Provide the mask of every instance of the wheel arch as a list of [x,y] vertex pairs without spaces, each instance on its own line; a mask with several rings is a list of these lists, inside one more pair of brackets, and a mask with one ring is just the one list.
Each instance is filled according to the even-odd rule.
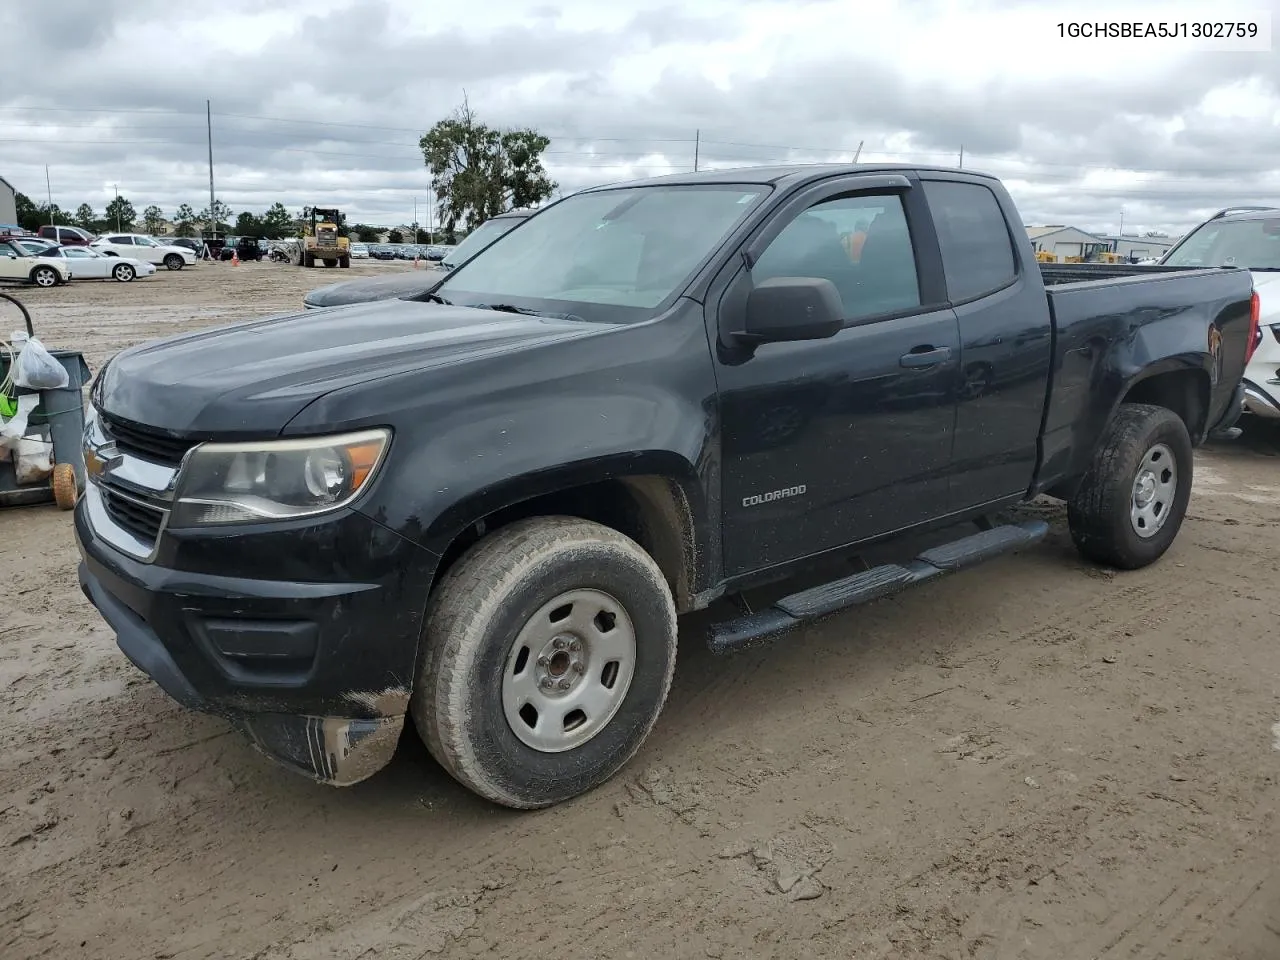
[[1107,421],[1108,428],[1123,403],[1144,403],[1168,408],[1180,416],[1195,444],[1199,443],[1207,432],[1212,390],[1210,374],[1204,366],[1192,366],[1176,358],[1170,358],[1153,364],[1140,371],[1129,380],[1111,409]]
[[651,451],[578,462],[506,479],[470,494],[444,511],[425,531],[426,546],[441,556],[431,587],[469,547],[482,537],[514,521],[540,515],[566,515],[599,522],[632,538],[653,557],[669,583],[678,611],[685,612],[698,606],[697,596],[707,582],[707,546],[700,531],[705,531],[706,504],[692,464],[670,451]]

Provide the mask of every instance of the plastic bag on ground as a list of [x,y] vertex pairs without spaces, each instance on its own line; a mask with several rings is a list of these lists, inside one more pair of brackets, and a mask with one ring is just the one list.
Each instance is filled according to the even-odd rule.
[[67,371],[49,352],[37,338],[28,338],[17,358],[14,382],[18,387],[35,390],[60,389],[68,386],[69,376]]

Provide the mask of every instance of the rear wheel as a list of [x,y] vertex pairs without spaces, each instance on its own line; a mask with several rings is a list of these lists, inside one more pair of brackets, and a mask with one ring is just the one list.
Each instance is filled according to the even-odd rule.
[[112,275],[114,279],[120,282],[131,282],[135,277],[135,272],[133,267],[128,264],[122,263],[117,265],[113,268]]
[[351,265],[351,258],[348,256],[344,256],[340,258],[339,264],[341,268],[349,268]]
[[1136,569],[1152,564],[1166,552],[1178,533],[1189,503],[1193,474],[1193,448],[1188,430],[1180,417],[1168,408],[1143,404],[1122,404],[1095,454],[1091,468],[1067,507],[1071,536],[1082,556],[1122,569]]
[[303,255],[303,267],[310,268],[314,267],[315,261],[314,255],[308,253]]
[[640,545],[609,527],[569,517],[544,517],[513,523],[475,544],[446,574],[429,600],[421,664],[412,703],[415,724],[432,755],[455,778],[482,797],[511,808],[528,809],[549,806],[588,791],[609,779],[634,755],[654,725],[667,696],[675,664],[677,632],[674,603],[663,573]]
[[61,277],[54,268],[47,266],[39,266],[31,271],[31,280],[33,284],[39,287],[48,288],[54,287],[61,281]]
[[174,271],[180,270],[184,265],[184,259],[181,255],[174,253],[165,256],[163,262],[167,269]]

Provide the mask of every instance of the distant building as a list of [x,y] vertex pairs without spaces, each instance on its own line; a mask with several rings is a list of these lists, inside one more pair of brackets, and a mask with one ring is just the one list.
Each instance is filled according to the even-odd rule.
[[1128,235],[1103,237],[1110,245],[1111,251],[1129,260],[1142,260],[1162,257],[1177,242],[1177,238],[1169,237],[1151,237]]
[[17,217],[15,197],[15,190],[9,182],[0,176],[0,224],[17,224]]
[[1109,242],[1104,238],[1067,225],[1026,226],[1027,233],[1035,252],[1046,252],[1056,256],[1059,263],[1069,258],[1086,258],[1111,249]]

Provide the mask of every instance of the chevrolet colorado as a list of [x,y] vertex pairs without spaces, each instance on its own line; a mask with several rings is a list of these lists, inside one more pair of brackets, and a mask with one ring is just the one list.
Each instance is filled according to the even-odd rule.
[[1038,541],[1044,522],[994,523],[1001,510],[1042,493],[1067,500],[1070,534],[1085,557],[1124,569],[1158,560],[1179,531],[1191,490],[1194,445],[1240,410],[1242,372],[1256,341],[1257,303],[1248,272],[1230,267],[1095,275],[1037,264],[1013,201],[996,178],[951,169],[821,165],[706,172],[584,190],[549,206],[416,297],[302,312],[140,344],[116,354],[94,379],[84,441],[88,483],[75,512],[82,589],[116,632],[123,653],[183,705],[227,717],[268,755],[325,784],[354,784],[388,763],[408,717],[445,770],[479,795],[512,808],[544,807],[585,792],[613,776],[644,742],[666,698],[677,653],[677,615],[797,573],[815,559],[858,554],[869,544],[973,522],[979,531],[715,624],[707,641],[719,653],[786,636],[796,626]]

